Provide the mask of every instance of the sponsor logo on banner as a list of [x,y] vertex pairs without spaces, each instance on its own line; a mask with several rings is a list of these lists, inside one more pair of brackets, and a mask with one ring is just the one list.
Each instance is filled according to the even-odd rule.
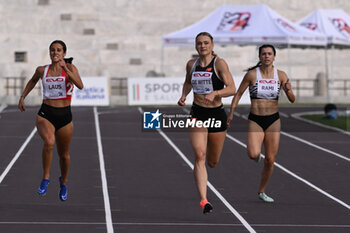
[[251,13],[249,12],[233,12],[235,13],[229,12],[225,12],[222,18],[218,27],[217,26],[217,31],[243,31],[248,25],[248,23],[251,17]]
[[301,26],[305,27],[310,30],[315,31],[318,27],[319,26],[315,23],[302,23]]
[[84,87],[81,91],[77,88],[74,89],[72,99],[72,105],[81,106],[105,106],[109,105],[109,92],[108,81],[106,77],[83,77],[82,80],[84,84]]
[[287,22],[284,20],[280,18],[276,18],[278,19],[276,20],[278,24],[279,24],[286,29],[290,31],[294,32],[297,30]]
[[[162,78],[148,78],[128,78],[128,105],[177,105],[178,101],[182,94],[182,89],[184,81],[184,77],[178,78],[174,77]],[[242,97],[239,104],[245,104],[250,103],[249,91],[247,90]],[[193,95],[192,91],[186,96],[186,105],[190,105],[193,101]],[[222,100],[224,104],[231,104],[232,96],[227,98],[223,98]],[[235,83],[240,83],[243,77],[239,76],[235,76]],[[197,79],[199,79],[206,82],[206,77],[201,77]]]
[[151,104],[151,105],[158,104],[176,104],[180,97],[182,93],[182,88],[184,80],[183,78],[128,78],[128,105]]
[[330,19],[332,23],[339,32],[344,35],[348,37],[350,36],[350,28],[346,21],[344,19],[338,18],[332,18],[334,19]]

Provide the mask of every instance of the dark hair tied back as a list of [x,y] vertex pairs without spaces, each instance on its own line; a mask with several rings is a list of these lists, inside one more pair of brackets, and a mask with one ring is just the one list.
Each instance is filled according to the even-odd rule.
[[[272,49],[275,56],[276,56],[276,50],[274,46],[270,44],[263,44],[265,45],[261,45],[259,48],[259,56],[261,55],[262,49],[266,48],[270,48]],[[261,64],[260,60],[256,65],[248,68],[249,69],[247,69],[243,71],[248,71],[253,70],[260,66]]]
[[63,49],[64,53],[65,52],[67,51],[67,47],[65,43],[61,40],[57,40],[53,41],[50,45],[49,47],[50,49],[52,45],[57,43],[61,45]]
[[73,58],[74,57],[69,57],[71,58],[64,58],[64,61],[67,63],[72,64]]

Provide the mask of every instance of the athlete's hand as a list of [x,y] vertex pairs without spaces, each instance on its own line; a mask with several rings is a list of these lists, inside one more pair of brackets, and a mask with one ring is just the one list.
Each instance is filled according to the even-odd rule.
[[25,111],[25,108],[24,99],[25,98],[21,97],[18,104],[18,107],[21,112]]
[[66,70],[67,66],[66,61],[65,63],[64,59],[60,59],[59,61],[59,65],[64,69]]
[[230,128],[230,123],[233,119],[233,113],[230,112],[230,113],[227,118],[227,127]]
[[178,105],[181,106],[185,106],[185,102],[186,98],[185,97],[181,97],[178,102]]
[[289,80],[288,78],[283,87],[283,88],[285,92],[289,92],[287,91],[291,90],[292,86],[291,88],[291,82],[290,84]]
[[216,96],[216,95],[215,91],[214,91],[210,93],[206,95],[205,94],[204,100],[205,104],[209,104],[209,103],[213,102]]

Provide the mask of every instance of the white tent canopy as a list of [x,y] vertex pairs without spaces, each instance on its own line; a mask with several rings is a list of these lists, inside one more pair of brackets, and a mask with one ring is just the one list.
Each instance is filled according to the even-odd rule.
[[345,13],[342,9],[318,9],[311,13],[303,19],[299,21],[299,25],[303,26],[315,32],[321,33],[327,36],[328,41],[328,45],[332,46],[333,44],[337,47],[350,47],[350,16]]
[[219,8],[200,21],[181,30],[168,34],[163,37],[163,45],[166,46],[176,45],[174,46],[194,45],[195,36],[199,33],[205,31],[210,33],[213,37],[216,44],[227,45],[227,44],[250,45],[268,43],[283,46],[312,47],[322,47],[326,45],[327,41],[326,37],[321,33],[310,31],[303,27],[288,20],[277,13],[264,4],[257,5],[224,5]]

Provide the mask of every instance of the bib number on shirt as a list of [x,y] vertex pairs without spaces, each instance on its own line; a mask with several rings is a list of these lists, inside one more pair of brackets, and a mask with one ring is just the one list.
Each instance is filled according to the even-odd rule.
[[272,79],[260,79],[258,82],[258,97],[261,98],[272,98],[277,97],[276,94],[278,90],[278,84],[276,80]]
[[208,94],[212,92],[213,91],[212,76],[212,72],[205,72],[197,71],[192,73],[191,84],[192,84],[193,92],[197,94]]
[[66,98],[66,87],[65,78],[63,77],[46,77],[44,81],[44,85],[47,87],[43,89],[46,90],[46,93],[44,93],[44,96],[46,96],[52,99]]

